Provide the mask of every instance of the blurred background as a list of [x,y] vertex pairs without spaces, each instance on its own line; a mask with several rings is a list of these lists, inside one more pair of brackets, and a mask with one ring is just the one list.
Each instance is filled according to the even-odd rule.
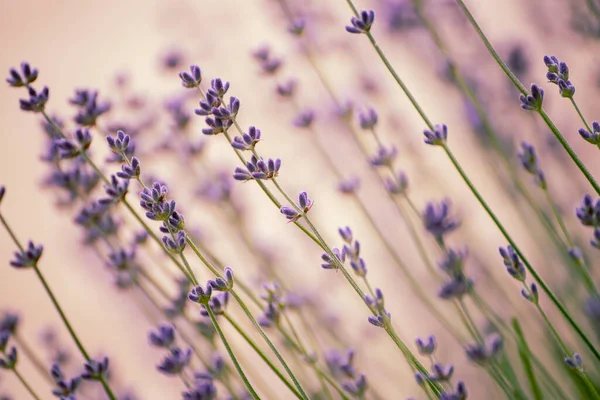
[[[456,377],[467,382],[473,399],[498,398],[500,392],[489,394],[481,380],[490,379],[467,361],[462,351],[418,300],[355,203],[337,192],[338,179],[314,145],[318,142],[346,178],[357,176],[361,181],[359,195],[369,207],[370,215],[435,301],[437,283],[428,276],[405,224],[396,214],[359,150],[335,115],[336,110],[306,56],[315,59],[340,100],[352,102],[357,111],[373,106],[379,113],[378,132],[385,143],[399,147],[398,165],[409,177],[412,200],[422,210],[427,201],[449,199],[462,225],[451,237],[449,246],[470,249],[469,274],[502,317],[520,314],[530,339],[546,337],[537,316],[519,296],[519,287],[506,273],[496,249],[507,244],[456,173],[441,150],[422,144],[423,123],[382,65],[364,37],[345,32],[351,13],[344,0],[288,2],[287,7],[306,20],[306,30],[300,41],[291,34],[279,0],[73,1],[0,1],[0,66],[4,72],[26,60],[41,71],[36,85],[50,87],[49,113],[61,117],[72,131],[73,108],[68,102],[77,87],[99,90],[99,98],[113,103],[112,111],[98,125],[113,135],[118,125],[135,131],[144,173],[164,180],[201,241],[239,274],[258,288],[268,278],[251,253],[240,251],[230,225],[219,216],[220,206],[206,199],[207,183],[222,174],[229,176],[239,160],[221,138],[202,136],[203,119],[192,114],[199,99],[181,87],[178,73],[193,63],[201,66],[204,81],[219,77],[231,83],[230,93],[241,99],[240,124],[245,128],[254,124],[263,131],[262,153],[283,159],[280,180],[290,194],[306,189],[316,204],[310,213],[328,242],[341,244],[336,228],[349,224],[360,241],[372,284],[382,289],[395,326],[405,343],[413,344],[416,337],[436,333],[440,346],[439,359],[456,364]],[[39,160],[47,142],[38,115],[19,111],[18,101],[26,92],[0,84],[0,181],[8,190],[1,207],[22,242],[29,238],[44,245],[41,268],[92,355],[108,354],[115,384],[122,394],[130,390],[141,399],[176,399],[184,389],[179,381],[159,374],[154,370],[162,354],[147,345],[147,333],[151,326],[139,309],[148,306],[130,292],[118,290],[105,264],[82,241],[82,231],[72,222],[80,206],[58,206],[63,197],[44,185],[49,165]],[[478,188],[553,288],[564,295],[569,274],[549,250],[542,228],[508,189],[471,105],[449,79],[447,62],[406,0],[358,1],[358,8],[374,8],[377,20],[372,32],[434,123],[448,124],[451,147]],[[576,134],[582,124],[571,107],[546,80],[542,57],[548,53],[568,62],[582,112],[590,121],[598,117],[600,22],[590,17],[584,1],[468,1],[491,41],[527,87],[533,81],[547,89],[543,105],[594,175],[600,176],[599,152]],[[259,250],[271,257],[293,293],[317,300],[343,340],[357,349],[358,364],[384,399],[396,399],[419,395],[411,373],[384,334],[367,323],[367,312],[340,274],[320,269],[319,249],[282,217],[255,185],[234,182],[231,191],[248,231]],[[578,225],[573,209],[590,189],[540,120],[520,109],[517,92],[493,61],[453,1],[425,0],[425,12],[443,35],[450,55],[476,92],[511,155],[523,139],[536,145],[553,197],[574,237],[586,247],[589,234]],[[49,367],[55,354],[46,344],[49,329],[74,359],[70,371],[78,371],[79,355],[33,273],[8,267],[15,246],[5,232],[0,232],[0,309],[21,315],[20,332]],[[183,103],[192,120],[187,130],[193,143],[206,142],[201,161],[184,162],[166,108],[175,101]],[[276,73],[266,74],[254,56],[267,45],[282,64]],[[28,397],[12,375],[1,373],[0,394],[9,393],[17,400]],[[277,97],[275,86],[292,78],[297,82],[296,106]],[[26,360],[20,368],[44,397],[51,398],[48,385]],[[292,126],[299,110],[314,110],[315,119],[312,132]],[[100,161],[108,155],[103,133],[94,131],[93,155]],[[518,172],[538,201],[544,200],[526,173]],[[586,295],[574,291],[571,306],[581,308]],[[102,170],[113,174],[118,166],[106,163]],[[247,370],[260,361],[248,354]],[[231,340],[244,352],[246,347],[236,336]],[[451,308],[440,302],[440,309],[449,314]],[[212,277],[203,269],[201,282]],[[131,186],[132,204],[138,189]],[[87,398],[103,398],[92,391]],[[430,255],[437,261],[433,242]],[[594,268],[598,257],[588,258]]]

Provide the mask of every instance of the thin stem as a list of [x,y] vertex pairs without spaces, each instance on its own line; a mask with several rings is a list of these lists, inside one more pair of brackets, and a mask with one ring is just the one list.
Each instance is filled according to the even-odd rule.
[[505,238],[514,249],[518,256],[522,260],[530,274],[534,277],[543,291],[559,310],[562,315],[576,332],[579,337],[584,341],[586,345],[600,362],[600,354],[591,341],[585,334],[551,290],[541,278],[537,272],[529,262],[514,241],[470,180],[460,165],[447,145],[444,143],[443,148],[452,163],[474,195],[493,221]]
[[37,400],[40,400],[40,398],[35,392],[22,375],[20,374],[16,368],[13,368],[13,371],[16,376],[21,383],[33,398]]
[[229,291],[236,300],[244,312],[251,321],[254,326],[258,331],[280,362],[294,383],[299,392],[302,396],[303,399],[307,400],[309,399],[302,386],[298,380],[285,361],[283,357],[261,327],[253,316],[237,293],[233,290]]
[[19,348],[23,353],[33,364],[35,368],[44,378],[50,384],[54,385],[54,382],[51,377],[46,368],[35,352],[31,348],[29,345],[19,334],[15,333],[14,338]]
[[223,316],[234,328],[254,350],[259,356],[288,388],[299,399],[303,399],[302,395],[298,391],[285,377],[281,371],[277,368],[258,346],[245,332],[227,313],[224,313]]
[[244,384],[248,390],[253,399],[260,400],[260,398],[256,392],[247,378],[241,367],[228,342],[220,326],[210,305],[206,302],[205,307],[210,318],[212,323],[221,339],[234,365]]
[[578,106],[578,105],[573,96],[572,97],[571,95],[570,100],[572,104],[586,128],[590,133],[594,131],[593,130],[587,122],[583,115],[583,114]]

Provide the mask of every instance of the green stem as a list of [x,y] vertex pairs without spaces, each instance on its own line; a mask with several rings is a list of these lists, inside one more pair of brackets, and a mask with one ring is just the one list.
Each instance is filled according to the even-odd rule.
[[235,291],[231,290],[230,292],[254,326],[265,341],[276,356],[294,383],[299,392],[302,396],[303,399],[307,400],[309,399],[302,386],[298,380],[285,361],[283,357],[261,327],[248,309],[246,305]]
[[236,369],[248,391],[252,398],[256,400],[260,400],[260,398],[256,392],[247,378],[241,367],[228,342],[220,326],[210,305],[206,302],[205,307],[210,318],[212,323],[221,339]]
[[517,343],[520,356],[533,396],[535,400],[543,400],[543,395],[535,375],[534,369],[531,362],[532,353],[527,343],[519,323],[517,319],[514,317],[512,321],[514,330],[517,336]]
[[254,350],[259,356],[288,388],[299,399],[303,399],[302,395],[298,391],[293,385],[293,384],[288,381],[283,374],[271,361],[258,346],[245,332],[227,313],[224,313],[223,316],[234,328]]
[[37,400],[40,400],[40,398],[35,392],[22,375],[20,374],[16,368],[13,368],[13,371],[16,376],[21,383],[33,398]]
[[578,106],[578,105],[573,96],[572,97],[571,95],[570,100],[572,104],[585,126],[588,131],[588,132],[592,133],[594,131],[593,130],[587,122],[583,115],[583,114]]
[[17,343],[18,347],[23,353],[33,364],[36,370],[43,376],[46,381],[52,385],[54,385],[54,382],[44,365],[37,355],[31,348],[28,344],[19,334],[15,333],[13,337]]

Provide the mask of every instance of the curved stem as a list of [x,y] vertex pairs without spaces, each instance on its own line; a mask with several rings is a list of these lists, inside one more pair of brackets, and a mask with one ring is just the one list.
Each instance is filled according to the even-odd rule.
[[253,399],[260,400],[260,398],[256,392],[247,378],[241,367],[228,342],[220,326],[210,305],[206,302],[205,307],[210,318],[212,323],[221,339],[237,371]]

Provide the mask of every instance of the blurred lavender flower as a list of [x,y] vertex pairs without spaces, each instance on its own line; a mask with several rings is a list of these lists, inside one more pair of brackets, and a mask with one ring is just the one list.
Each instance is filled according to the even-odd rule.
[[391,168],[394,161],[397,156],[398,152],[397,147],[392,147],[388,148],[386,147],[380,146],[377,151],[377,155],[370,157],[369,163],[373,166],[379,167],[384,166]]
[[100,380],[104,378],[108,371],[109,365],[109,361],[107,357],[104,357],[101,361],[91,360],[85,363],[84,366],[85,371],[81,375],[82,380]]
[[26,249],[21,250],[14,253],[14,259],[10,261],[10,265],[16,268],[24,268],[31,267],[35,266],[41,257],[43,250],[43,246],[41,245],[36,246],[32,241],[29,241]]
[[429,356],[433,354],[435,350],[436,346],[435,336],[431,335],[425,340],[420,339],[422,338],[417,338],[416,341],[417,347],[419,351],[419,355],[420,354],[424,356]]
[[277,84],[276,89],[277,94],[284,98],[291,97],[294,95],[297,84],[297,82],[293,79],[289,79],[281,83]]
[[359,113],[358,118],[359,116],[359,121],[361,128],[365,130],[369,130],[373,129],[376,125],[378,121],[378,116],[376,112],[373,108],[368,108],[368,109]]
[[32,67],[26,62],[21,62],[21,72],[19,73],[15,68],[11,68],[9,72],[10,74],[9,78],[6,79],[10,86],[14,87],[18,87],[27,86],[32,83],[37,79],[38,75],[38,70]]
[[507,268],[507,272],[515,279],[519,281],[524,282],[526,278],[526,270],[518,255],[512,247],[508,245],[506,249],[502,248],[499,249],[500,255],[502,256],[504,264]]
[[29,100],[21,99],[19,101],[21,110],[26,111],[30,111],[36,113],[42,112],[49,98],[49,89],[45,86],[39,94],[33,87],[28,87]]
[[[10,370],[14,369],[17,363],[18,359],[18,355],[17,350],[15,347],[11,347],[9,351],[8,352],[4,351],[4,356],[0,355],[0,369],[3,369]],[[6,346],[5,342],[3,346]]]
[[495,357],[498,355],[501,350],[503,345],[501,336],[497,335],[493,335],[485,344],[476,344],[467,346],[465,351],[469,360],[479,365],[485,366]]
[[157,330],[150,331],[149,338],[150,344],[156,347],[166,348],[168,349],[174,344],[175,340],[175,331],[173,325],[162,325],[158,326]]
[[187,391],[183,393],[183,400],[217,400],[217,389],[212,379],[197,379],[192,388]]
[[159,371],[167,375],[176,375],[182,372],[183,369],[189,364],[191,357],[192,351],[191,349],[183,350],[177,347],[175,347],[170,350],[170,352],[161,362],[157,367]]
[[382,291],[379,289],[375,289],[375,297],[371,297],[370,295],[366,295],[364,300],[367,305],[371,310],[375,314],[368,317],[368,320],[372,325],[383,328],[389,323],[387,321],[391,318],[391,314],[387,312],[384,306],[384,297]]
[[346,179],[344,179],[338,182],[338,189],[341,193],[346,194],[351,194],[355,193],[358,189],[360,185],[360,181],[358,177],[354,176]]
[[82,381],[81,377],[76,377],[69,380],[64,376],[62,370],[58,364],[54,364],[52,367],[50,372],[51,376],[55,382],[56,387],[52,392],[56,397],[70,399],[74,399],[74,395],[80,385]]
[[597,227],[600,223],[600,199],[597,199],[594,203],[594,201],[590,195],[585,195],[581,206],[576,209],[576,214],[582,225],[586,226],[590,226]]
[[440,125],[435,125],[435,130],[433,131],[427,129],[423,131],[425,138],[424,143],[431,145],[443,146],[447,143],[448,130],[446,124]]
[[386,177],[384,183],[386,189],[389,193],[396,194],[404,194],[407,192],[409,183],[408,182],[408,178],[406,174],[402,171],[398,171],[395,175],[397,175],[394,178]]
[[454,230],[460,226],[460,222],[450,216],[450,204],[448,200],[444,200],[437,204],[430,201],[422,214],[422,218],[425,229],[436,238],[436,240],[441,241],[445,235]]
[[98,92],[85,89],[76,91],[74,98],[70,99],[70,103],[78,107],[79,109],[78,114],[75,116],[74,121],[81,126],[91,127],[96,125],[97,118],[110,110],[110,103],[106,102],[99,105],[97,100]]
[[296,127],[302,128],[306,128],[310,127],[313,122],[315,118],[315,114],[314,111],[309,109],[310,110],[305,110],[301,112],[294,118],[293,123]]
[[572,357],[565,357],[564,361],[568,368],[582,371],[583,369],[583,363],[582,359],[580,355],[576,353],[574,353]]
[[539,168],[538,163],[538,159],[534,147],[526,142],[522,142],[521,147],[522,145],[521,151],[517,154],[523,167],[530,174],[534,175],[536,184],[542,188],[542,189],[546,189],[546,184],[545,175],[543,171]]
[[357,34],[365,34],[369,32],[371,28],[375,18],[375,14],[373,10],[364,10],[360,12],[359,17],[352,17],[350,21],[352,26],[346,26],[346,31],[350,33]]

